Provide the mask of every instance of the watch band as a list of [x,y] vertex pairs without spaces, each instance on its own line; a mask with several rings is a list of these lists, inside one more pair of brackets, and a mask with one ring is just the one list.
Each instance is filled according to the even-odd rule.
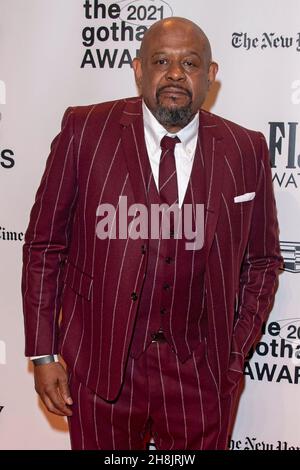
[[48,355],[43,357],[35,359],[32,359],[32,363],[33,362],[35,366],[47,364],[54,362],[56,362],[55,359],[54,355]]

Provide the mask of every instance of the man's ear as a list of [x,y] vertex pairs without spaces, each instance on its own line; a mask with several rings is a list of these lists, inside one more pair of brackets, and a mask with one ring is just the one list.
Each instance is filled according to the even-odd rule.
[[139,93],[141,94],[142,86],[142,69],[141,60],[138,58],[134,58],[132,62],[132,66],[134,70],[136,84],[138,88]]
[[211,62],[209,66],[208,77],[209,89],[211,85],[215,80],[218,70],[218,64],[215,62]]

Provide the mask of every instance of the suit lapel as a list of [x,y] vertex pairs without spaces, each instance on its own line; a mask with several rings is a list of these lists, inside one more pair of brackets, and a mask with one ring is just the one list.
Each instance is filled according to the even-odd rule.
[[205,233],[205,239],[204,243],[205,253],[205,258],[207,261],[211,247],[217,224],[219,214],[223,177],[224,158],[225,154],[223,146],[223,138],[214,116],[201,110],[200,117],[200,142],[203,154],[205,171],[206,189]]
[[121,142],[125,157],[134,196],[136,203],[147,204],[147,196],[146,181],[148,180],[147,176],[150,166],[145,143],[141,99],[138,98],[133,101],[128,101],[124,108],[120,123],[122,127],[122,133]]

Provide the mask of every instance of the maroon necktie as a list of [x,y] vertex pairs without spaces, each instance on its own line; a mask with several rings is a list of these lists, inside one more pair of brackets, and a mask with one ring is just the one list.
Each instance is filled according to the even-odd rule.
[[159,191],[161,202],[169,205],[170,206],[175,203],[178,203],[178,192],[177,177],[174,151],[176,143],[180,143],[180,139],[177,136],[175,137],[164,136],[161,141],[161,149],[162,149],[159,168]]

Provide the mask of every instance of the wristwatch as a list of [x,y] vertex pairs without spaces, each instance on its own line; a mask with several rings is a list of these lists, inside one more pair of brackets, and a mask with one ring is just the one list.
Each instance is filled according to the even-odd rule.
[[46,356],[41,357],[34,359],[32,359],[32,363],[33,362],[35,366],[47,364],[54,362],[57,362],[54,355],[48,355]]

